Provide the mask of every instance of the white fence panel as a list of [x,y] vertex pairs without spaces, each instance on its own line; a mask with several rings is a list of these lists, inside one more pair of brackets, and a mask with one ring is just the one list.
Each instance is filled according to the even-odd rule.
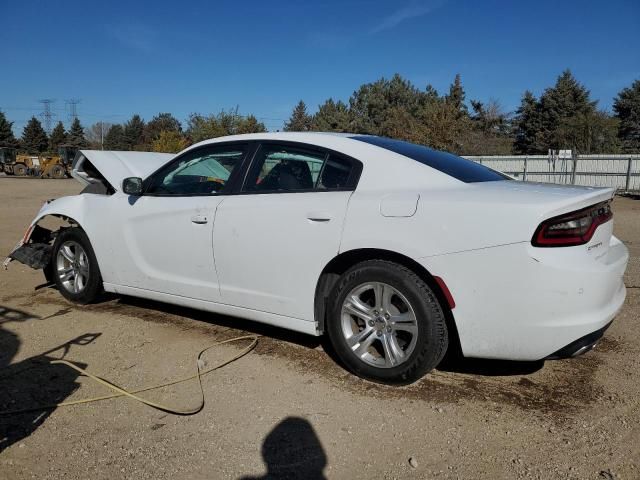
[[623,155],[613,154],[605,155],[578,155],[571,158],[559,158],[545,155],[513,156],[470,156],[464,157],[510,175],[519,180],[538,182],[604,187],[612,187],[622,192],[640,193],[640,154]]

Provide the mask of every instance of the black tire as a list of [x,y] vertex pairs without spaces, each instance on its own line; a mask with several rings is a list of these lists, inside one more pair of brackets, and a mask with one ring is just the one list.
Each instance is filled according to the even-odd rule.
[[[443,310],[431,288],[417,275],[409,269],[393,262],[381,260],[370,260],[355,265],[342,275],[333,289],[329,300],[327,324],[327,332],[332,345],[339,358],[350,371],[363,378],[380,383],[401,385],[412,383],[437,366],[444,356],[448,345],[448,334]],[[413,349],[399,365],[384,368],[370,364],[361,358],[348,346],[346,337],[343,332],[342,307],[347,295],[359,286],[370,282],[379,282],[392,287],[406,299],[413,310],[417,327],[416,343]]]
[[65,172],[64,168],[60,165],[55,165],[51,168],[50,173],[50,177],[54,178],[55,179],[61,179],[65,177]]
[[[56,237],[53,247],[51,260],[53,279],[60,293],[68,300],[74,303],[81,304],[86,304],[90,303],[99,297],[103,290],[102,280],[99,268],[94,251],[86,234],[81,228],[75,227],[62,229]],[[64,284],[58,262],[58,255],[62,247],[68,244],[76,244],[80,246],[86,255],[88,265],[87,278],[83,283],[83,288],[76,292],[69,289],[69,286]]]
[[28,171],[27,167],[23,164],[22,163],[18,163],[13,166],[13,171],[14,175],[19,176],[23,176],[27,175]]

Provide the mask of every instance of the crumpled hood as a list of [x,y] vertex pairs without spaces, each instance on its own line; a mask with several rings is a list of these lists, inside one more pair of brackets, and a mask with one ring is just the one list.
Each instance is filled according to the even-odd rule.
[[145,178],[173,158],[174,154],[149,152],[121,151],[80,150],[73,161],[72,176],[82,184],[87,185],[102,181],[93,169],[98,171],[109,183],[115,190],[120,190],[123,178],[136,177]]

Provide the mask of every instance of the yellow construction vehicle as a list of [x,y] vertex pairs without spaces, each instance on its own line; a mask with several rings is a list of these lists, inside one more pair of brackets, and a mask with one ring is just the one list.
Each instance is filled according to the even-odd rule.
[[39,176],[42,178],[54,178],[59,179],[71,176],[71,169],[73,160],[78,149],[68,145],[59,146],[58,155],[47,155],[35,156],[24,154],[17,154],[16,149],[6,147],[0,148],[0,171],[4,171],[7,175],[24,176]]
[[58,156],[46,156],[40,158],[39,175],[43,178],[54,178],[58,179],[72,176],[71,175],[71,169],[74,158],[78,148],[68,145],[61,145],[58,150]]
[[38,167],[40,162],[38,156],[34,156],[23,154],[16,154],[16,149],[14,148],[4,147],[0,149],[0,162],[2,165],[2,170],[8,175],[22,176],[31,175]]

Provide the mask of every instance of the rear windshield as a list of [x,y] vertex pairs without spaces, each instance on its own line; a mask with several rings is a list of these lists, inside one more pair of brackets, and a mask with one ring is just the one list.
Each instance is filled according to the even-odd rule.
[[479,164],[452,154],[440,151],[433,150],[424,146],[383,137],[363,135],[357,135],[350,138],[377,146],[405,156],[444,173],[461,181],[468,183],[506,180],[510,177]]

